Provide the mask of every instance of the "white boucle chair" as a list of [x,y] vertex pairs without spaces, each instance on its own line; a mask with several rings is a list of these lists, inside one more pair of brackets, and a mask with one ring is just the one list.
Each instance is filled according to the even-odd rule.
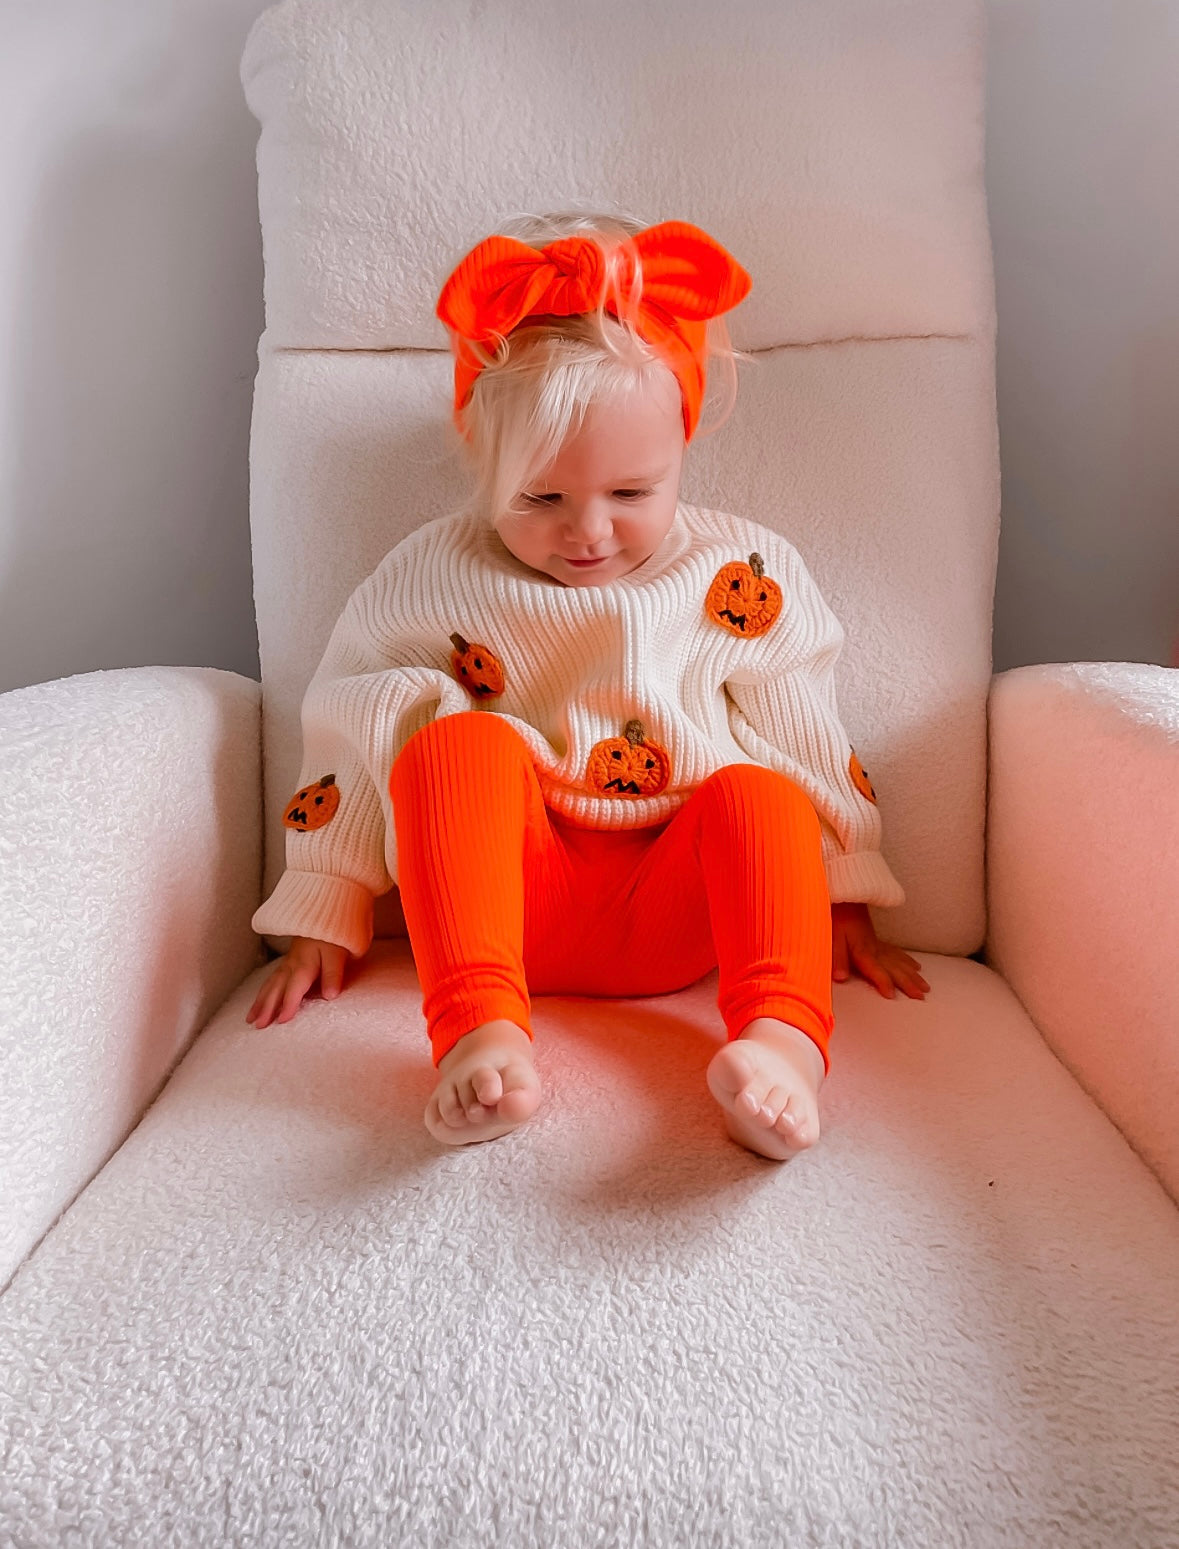
[[[252,435],[252,519],[263,685],[201,668],[96,672],[0,697],[0,899],[7,927],[0,1039],[0,1537],[3,1546],[507,1546],[788,1546],[792,1549],[1174,1549],[1179,1543],[1179,989],[1179,694],[1174,671],[1135,664],[1051,664],[992,674],[990,631],[999,513],[993,286],[983,184],[984,13],[978,0],[581,0],[284,0],[254,24],[241,69],[255,116],[267,291]],[[342,996],[259,1032],[244,1019],[265,970],[249,918],[283,867],[281,804],[298,778],[301,694],[348,593],[408,530],[452,508],[466,486],[447,431],[452,364],[432,304],[450,265],[509,213],[575,206],[700,223],[748,267],[755,288],[729,322],[748,352],[734,417],[690,448],[682,496],[772,524],[795,543],[848,633],[837,676],[842,717],[880,795],[886,855],[908,898],[874,923],[916,955],[933,989],[924,1002],[884,998],[861,978],[834,986],[836,1023],[818,1147],[781,1166],[729,1141],[703,1074],[721,1040],[714,976],[676,995],[626,1003],[542,997],[535,1008],[544,1105],[531,1122],[492,1144],[441,1148],[421,1120],[434,1079],[411,956],[386,897],[379,938]]]

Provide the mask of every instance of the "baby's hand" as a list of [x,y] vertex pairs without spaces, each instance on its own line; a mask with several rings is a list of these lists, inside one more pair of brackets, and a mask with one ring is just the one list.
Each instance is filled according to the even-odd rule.
[[930,987],[920,973],[920,964],[901,948],[877,939],[866,903],[841,902],[832,904],[832,976],[839,982],[849,976],[849,959],[856,969],[887,998],[894,998],[894,981],[912,998],[922,999]]
[[294,937],[289,951],[276,962],[272,971],[262,985],[246,1019],[261,1029],[273,1022],[286,1023],[293,1017],[309,991],[322,977],[322,994],[325,999],[335,998],[342,990],[348,951],[336,944],[308,938]]

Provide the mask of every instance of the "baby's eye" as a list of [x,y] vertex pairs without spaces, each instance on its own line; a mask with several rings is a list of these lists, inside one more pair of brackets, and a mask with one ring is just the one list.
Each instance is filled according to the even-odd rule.
[[[557,492],[549,492],[542,494],[526,493],[523,498],[528,502],[534,504],[546,504],[559,500],[561,495]],[[645,498],[653,492],[648,489],[620,489],[613,491],[615,497],[630,500]]]

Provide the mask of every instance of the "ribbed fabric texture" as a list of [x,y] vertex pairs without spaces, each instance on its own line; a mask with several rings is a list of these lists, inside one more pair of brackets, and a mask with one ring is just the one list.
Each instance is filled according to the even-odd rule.
[[730,765],[708,777],[666,825],[618,831],[582,829],[548,812],[528,745],[504,718],[472,713],[437,720],[412,738],[394,763],[391,785],[401,866],[401,891],[435,1064],[472,1028],[501,1017],[532,1033],[529,992],[629,997],[681,990],[718,965],[718,1005],[731,1040],[756,1017],[772,1017],[799,1027],[815,1040],[830,1067],[832,926],[816,812],[800,788],[777,772],[751,765]]
[[[302,705],[304,753],[297,789],[332,773],[341,794],[339,810],[316,832],[287,831],[287,871],[252,920],[258,933],[333,940],[359,956],[371,942],[371,917],[348,901],[385,892],[397,879],[396,836],[388,795],[389,771],[410,736],[433,719],[468,711],[475,702],[454,674],[452,634],[492,651],[504,668],[505,690],[480,710],[506,718],[530,748],[546,807],[584,826],[615,831],[667,821],[707,777],[730,763],[756,763],[786,774],[807,794],[821,819],[822,856],[831,901],[859,900],[880,906],[900,905],[905,895],[881,854],[881,815],[851,779],[852,746],[839,718],[832,680],[844,633],[791,543],[758,523],[682,503],[658,552],[631,573],[599,587],[569,588],[518,561],[477,516],[449,516],[425,525],[396,547],[353,593],[332,634]],[[781,612],[765,634],[748,638],[718,624],[704,609],[709,587],[723,565],[746,561],[756,551],[784,596]],[[634,718],[669,760],[669,779],[659,793],[621,796],[598,793],[586,776],[592,749],[606,739],[619,738]]]

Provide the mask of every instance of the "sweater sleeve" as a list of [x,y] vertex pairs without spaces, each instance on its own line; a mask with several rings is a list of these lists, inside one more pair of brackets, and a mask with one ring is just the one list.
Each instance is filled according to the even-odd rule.
[[762,639],[749,642],[750,652],[725,683],[730,728],[737,742],[753,760],[790,776],[811,798],[820,819],[822,854],[831,902],[862,902],[886,908],[904,903],[905,893],[881,854],[882,822],[877,805],[857,784],[854,771],[870,787],[839,716],[834,687],[834,669],[844,642],[844,630],[791,544],[766,540],[767,572],[780,582],[784,599],[782,614]]
[[303,751],[298,784],[284,805],[286,868],[273,891],[252,917],[253,930],[267,937],[301,936],[337,943],[358,958],[368,950],[373,936],[373,899],[393,887],[396,876],[395,842],[387,783],[394,758],[411,735],[437,714],[467,708],[464,694],[438,662],[439,654],[408,621],[396,549],[376,572],[357,588],[335,626],[322,659],[306,691],[301,712]]

